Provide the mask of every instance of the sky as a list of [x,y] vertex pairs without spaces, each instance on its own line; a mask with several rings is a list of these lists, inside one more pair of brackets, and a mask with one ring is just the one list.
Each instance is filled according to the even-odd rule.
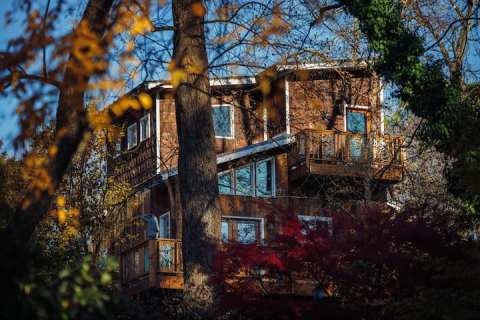
[[[16,103],[14,99],[2,96],[0,96],[0,139],[4,142],[3,151],[7,151],[10,155],[14,155],[12,141],[18,133],[18,119],[15,113]],[[0,0],[0,25],[2,29],[0,33],[0,52],[6,49],[8,40],[17,36],[22,32],[21,21],[14,21],[11,25],[7,26],[4,20],[5,12],[10,9],[12,9],[12,5],[19,0]],[[78,17],[81,13],[82,4],[85,4],[86,0],[67,0],[67,3],[74,4],[73,9],[63,18],[66,21],[59,24],[61,26],[58,30],[59,33],[65,33],[73,25],[72,20]],[[472,58],[469,60],[479,67],[474,69],[480,69],[480,58],[473,52],[469,53]],[[44,6],[47,0],[33,0],[34,5]],[[163,17],[167,20],[168,20],[168,17]]]

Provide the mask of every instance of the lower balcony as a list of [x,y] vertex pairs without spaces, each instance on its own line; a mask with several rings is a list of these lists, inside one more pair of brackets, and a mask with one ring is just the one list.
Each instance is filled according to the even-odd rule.
[[183,278],[182,247],[181,241],[173,239],[152,239],[142,241],[135,246],[121,252],[120,256],[121,262],[121,271],[122,287],[127,294],[136,294],[142,291],[153,288],[172,289],[183,289]]
[[329,130],[304,130],[296,135],[296,140],[289,158],[289,166],[290,176],[293,180],[310,175],[354,177],[369,177],[375,180],[398,182],[402,180],[403,174],[404,153],[402,148],[403,138],[396,136],[383,135],[376,136]]

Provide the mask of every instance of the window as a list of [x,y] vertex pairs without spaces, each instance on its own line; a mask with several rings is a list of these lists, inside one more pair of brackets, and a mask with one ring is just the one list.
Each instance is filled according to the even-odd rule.
[[367,133],[367,120],[365,112],[347,111],[347,131],[358,134],[359,135],[352,135],[348,137],[348,149],[351,160],[359,160],[363,159],[366,155],[366,143],[367,141],[364,135]]
[[260,161],[256,163],[256,192],[257,196],[273,196],[274,181],[273,176],[274,172],[273,167],[273,159],[268,159],[266,160]]
[[365,134],[366,132],[367,123],[366,114],[363,112],[349,111],[347,113],[347,130],[348,132]]
[[218,175],[219,194],[232,194],[248,196],[270,197],[275,196],[275,173],[274,158],[270,158],[233,169],[221,172]]
[[150,136],[150,116],[148,113],[140,119],[140,142],[141,142],[149,138]]
[[222,217],[221,228],[221,238],[223,242],[234,241],[244,244],[248,244],[257,243],[263,238],[263,219],[259,218],[237,217]]
[[137,140],[137,125],[138,124],[134,123],[127,128],[127,148],[130,149],[136,146],[138,141]]
[[214,106],[212,109],[214,129],[216,138],[233,138],[234,134],[233,133],[233,106],[227,105],[222,105],[218,106]]
[[222,194],[234,194],[233,177],[234,170],[229,170],[225,171],[218,174],[218,179],[219,193]]
[[140,253],[138,250],[134,252],[134,273],[135,275],[139,275],[140,273]]
[[330,217],[319,216],[315,216],[297,215],[302,227],[301,233],[305,235],[309,232],[314,230],[327,233],[331,236],[333,231],[332,226],[332,218]]
[[250,164],[239,168],[235,170],[236,184],[236,194],[239,195],[253,195],[253,171],[252,167],[254,165]]
[[228,242],[229,240],[229,226],[227,222],[226,221],[222,221],[221,224],[221,238],[222,242]]
[[164,214],[162,214],[159,218],[159,227],[160,231],[159,236],[161,238],[170,238],[170,213],[168,212]]
[[115,142],[114,149],[114,158],[119,156],[121,153],[121,140],[120,142],[119,140]]
[[145,273],[149,272],[150,263],[149,258],[149,250],[148,245],[144,247],[144,271]]

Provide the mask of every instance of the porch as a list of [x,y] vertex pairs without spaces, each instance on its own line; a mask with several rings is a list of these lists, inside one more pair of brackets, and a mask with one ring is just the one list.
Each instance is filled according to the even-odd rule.
[[400,136],[379,135],[375,136],[365,134],[327,130],[303,130],[297,134],[289,158],[289,176],[294,180],[310,175],[358,177],[369,177],[373,179],[394,182],[402,181],[403,175],[404,152],[402,148],[403,140]]

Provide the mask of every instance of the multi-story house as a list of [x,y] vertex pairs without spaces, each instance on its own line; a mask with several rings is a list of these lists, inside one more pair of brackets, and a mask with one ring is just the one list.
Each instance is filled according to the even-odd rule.
[[[363,65],[342,62],[328,65],[275,66],[253,77],[234,77],[211,80],[212,95],[211,100],[215,132],[221,212],[221,241],[267,244],[281,222],[275,212],[289,211],[303,220],[325,222],[327,227],[331,227],[331,217],[326,215],[324,208],[340,204],[351,205],[355,200],[386,201],[388,187],[402,180],[402,165],[401,138],[384,134],[384,121],[381,81]],[[127,291],[133,293],[152,288],[181,289],[183,284],[181,252],[181,228],[178,210],[177,168],[178,146],[173,89],[168,81],[149,81],[134,89],[130,94],[146,93],[152,96],[155,105],[149,110],[130,110],[116,123],[123,133],[114,148],[115,153],[108,165],[110,174],[131,184],[135,192],[125,206],[124,214],[114,236],[113,248],[121,258],[122,284]]]

